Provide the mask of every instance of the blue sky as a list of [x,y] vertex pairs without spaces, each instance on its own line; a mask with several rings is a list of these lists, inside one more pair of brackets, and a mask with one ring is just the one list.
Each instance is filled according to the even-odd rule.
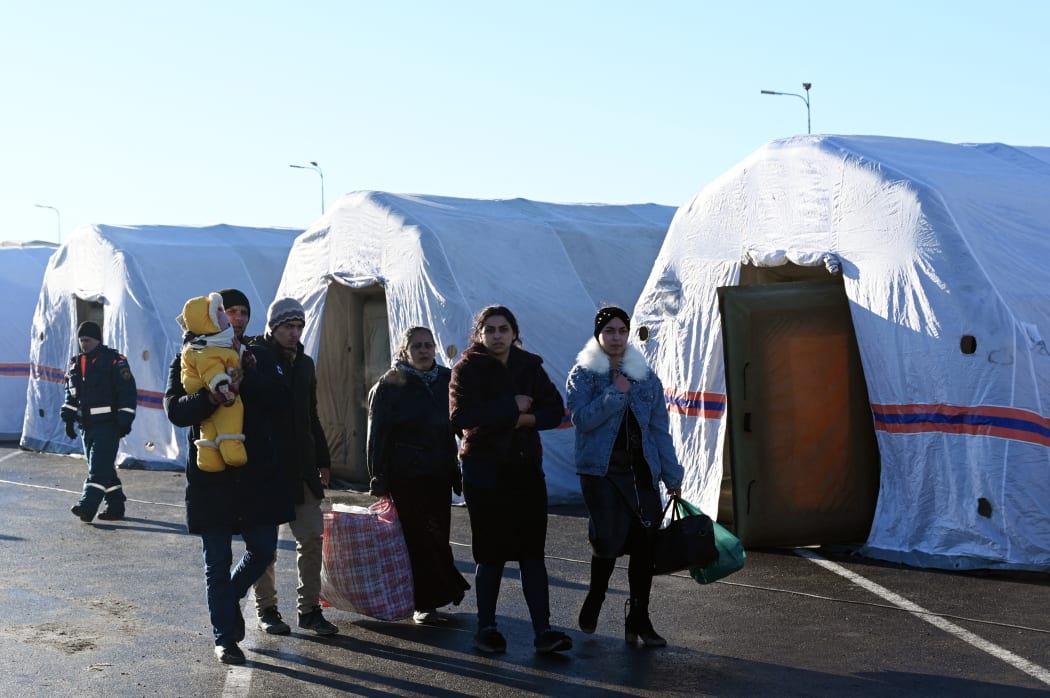
[[799,98],[761,95],[761,89],[800,93],[809,81],[813,133],[883,135],[948,141],[1050,146],[1050,58],[1045,46],[1050,3],[921,0],[877,2],[659,2],[584,1],[474,2],[243,1],[160,3],[8,0],[0,6],[0,240],[58,239],[58,216],[33,204],[57,207],[64,236],[81,223],[308,227],[321,213],[318,173],[288,167],[317,160],[323,171],[327,206],[345,192],[366,189],[479,198],[525,198],[562,202],[651,202],[680,206],[722,173],[768,141],[806,132],[806,106]]

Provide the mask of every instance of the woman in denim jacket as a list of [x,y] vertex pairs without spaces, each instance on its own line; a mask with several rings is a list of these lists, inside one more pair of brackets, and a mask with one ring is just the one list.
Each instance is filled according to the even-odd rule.
[[612,305],[599,309],[594,321],[594,336],[581,351],[566,383],[567,402],[575,429],[575,462],[589,516],[589,538],[592,548],[590,588],[579,615],[579,626],[584,632],[593,634],[617,556],[630,555],[628,573],[630,596],[625,606],[625,640],[633,645],[640,638],[646,647],[664,647],[667,641],[656,633],[647,614],[654,567],[652,560],[653,535],[661,524],[662,508],[658,485],[662,481],[669,495],[679,495],[684,471],[676,456],[668,428],[669,420],[661,381],[648,366],[643,355],[628,343],[630,320],[625,311]]

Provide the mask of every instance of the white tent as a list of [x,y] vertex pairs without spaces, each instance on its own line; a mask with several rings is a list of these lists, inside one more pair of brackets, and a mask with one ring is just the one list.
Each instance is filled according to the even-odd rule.
[[81,443],[67,438],[59,414],[64,398],[64,377],[70,358],[78,352],[75,334],[79,322],[94,320],[102,327],[103,343],[126,355],[138,388],[138,409],[132,433],[121,441],[118,464],[134,460],[148,467],[182,468],[186,460],[185,430],[173,428],[164,415],[162,401],[171,361],[181,347],[182,334],[175,320],[188,298],[229,287],[239,288],[250,298],[253,314],[247,333],[260,333],[290,248],[300,230],[273,228],[251,228],[222,225],[201,227],[131,226],[90,225],[78,227],[49,261],[32,324],[31,372],[21,445],[29,449],[59,453],[80,453]]
[[[650,337],[643,347],[672,393],[673,429],[687,469],[686,495],[709,511],[716,509],[724,470],[763,428],[759,394],[773,401],[798,399],[796,412],[780,415],[780,442],[759,445],[757,459],[775,460],[800,473],[796,487],[822,485],[791,453],[817,458],[836,443],[834,430],[803,444],[798,438],[805,411],[817,404],[834,362],[819,354],[817,370],[801,381],[788,364],[807,360],[807,337],[785,331],[774,345],[748,351],[743,362],[722,331],[730,301],[739,284],[773,280],[782,268],[785,280],[823,276],[840,279],[847,323],[851,318],[864,379],[852,392],[867,390],[866,429],[875,433],[878,494],[863,553],[881,559],[940,568],[1049,569],[1050,557],[1050,359],[1045,341],[1050,327],[1050,148],[1018,148],[997,144],[960,145],[880,137],[803,136],[770,143],[718,178],[678,212],[635,310],[635,322],[649,326]],[[733,498],[736,517],[751,515],[772,473],[742,479],[734,471]],[[761,287],[767,305],[793,286],[782,282]],[[744,376],[761,353],[772,368],[766,375]],[[743,375],[740,394],[727,384],[727,376]],[[756,329],[760,311],[741,315]],[[734,418],[736,395],[744,409]]]
[[17,440],[21,434],[26,404],[26,396],[29,372],[30,330],[35,306],[48,260],[58,246],[54,243],[36,241],[32,242],[0,242],[0,297],[5,299],[0,315],[0,323],[5,329],[0,338],[0,440]]
[[[306,308],[307,322],[303,340],[307,351],[318,360],[319,406],[338,476],[357,482],[366,481],[364,450],[367,390],[391,364],[391,347],[409,325],[432,327],[446,365],[451,365],[467,343],[474,315],[487,304],[505,304],[518,317],[524,347],[542,356],[550,377],[561,391],[576,355],[590,336],[594,311],[605,301],[631,307],[639,295],[675,209],[657,205],[567,205],[523,200],[477,200],[358,191],[345,196],[295,242],[277,294],[298,298]],[[579,497],[572,457],[572,433],[560,431],[545,433],[545,463],[551,500],[567,500]]]

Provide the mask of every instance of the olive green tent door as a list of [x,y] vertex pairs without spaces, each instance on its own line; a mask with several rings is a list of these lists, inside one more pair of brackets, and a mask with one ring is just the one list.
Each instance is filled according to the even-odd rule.
[[732,481],[734,524],[738,537],[748,546],[806,545],[865,542],[872,521],[879,485],[879,460],[871,412],[848,305],[841,279],[718,288],[723,329],[727,392],[727,452]]

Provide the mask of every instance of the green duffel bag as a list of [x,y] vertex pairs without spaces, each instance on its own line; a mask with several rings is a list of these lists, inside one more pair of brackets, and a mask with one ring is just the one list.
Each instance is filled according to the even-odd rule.
[[[714,582],[740,570],[745,565],[746,553],[739,539],[724,527],[713,520],[714,542],[719,554],[718,559],[706,567],[695,567],[690,569],[690,576],[697,582],[701,584],[708,584]],[[702,513],[699,509],[685,500],[679,498],[678,503],[682,516],[688,516]]]

